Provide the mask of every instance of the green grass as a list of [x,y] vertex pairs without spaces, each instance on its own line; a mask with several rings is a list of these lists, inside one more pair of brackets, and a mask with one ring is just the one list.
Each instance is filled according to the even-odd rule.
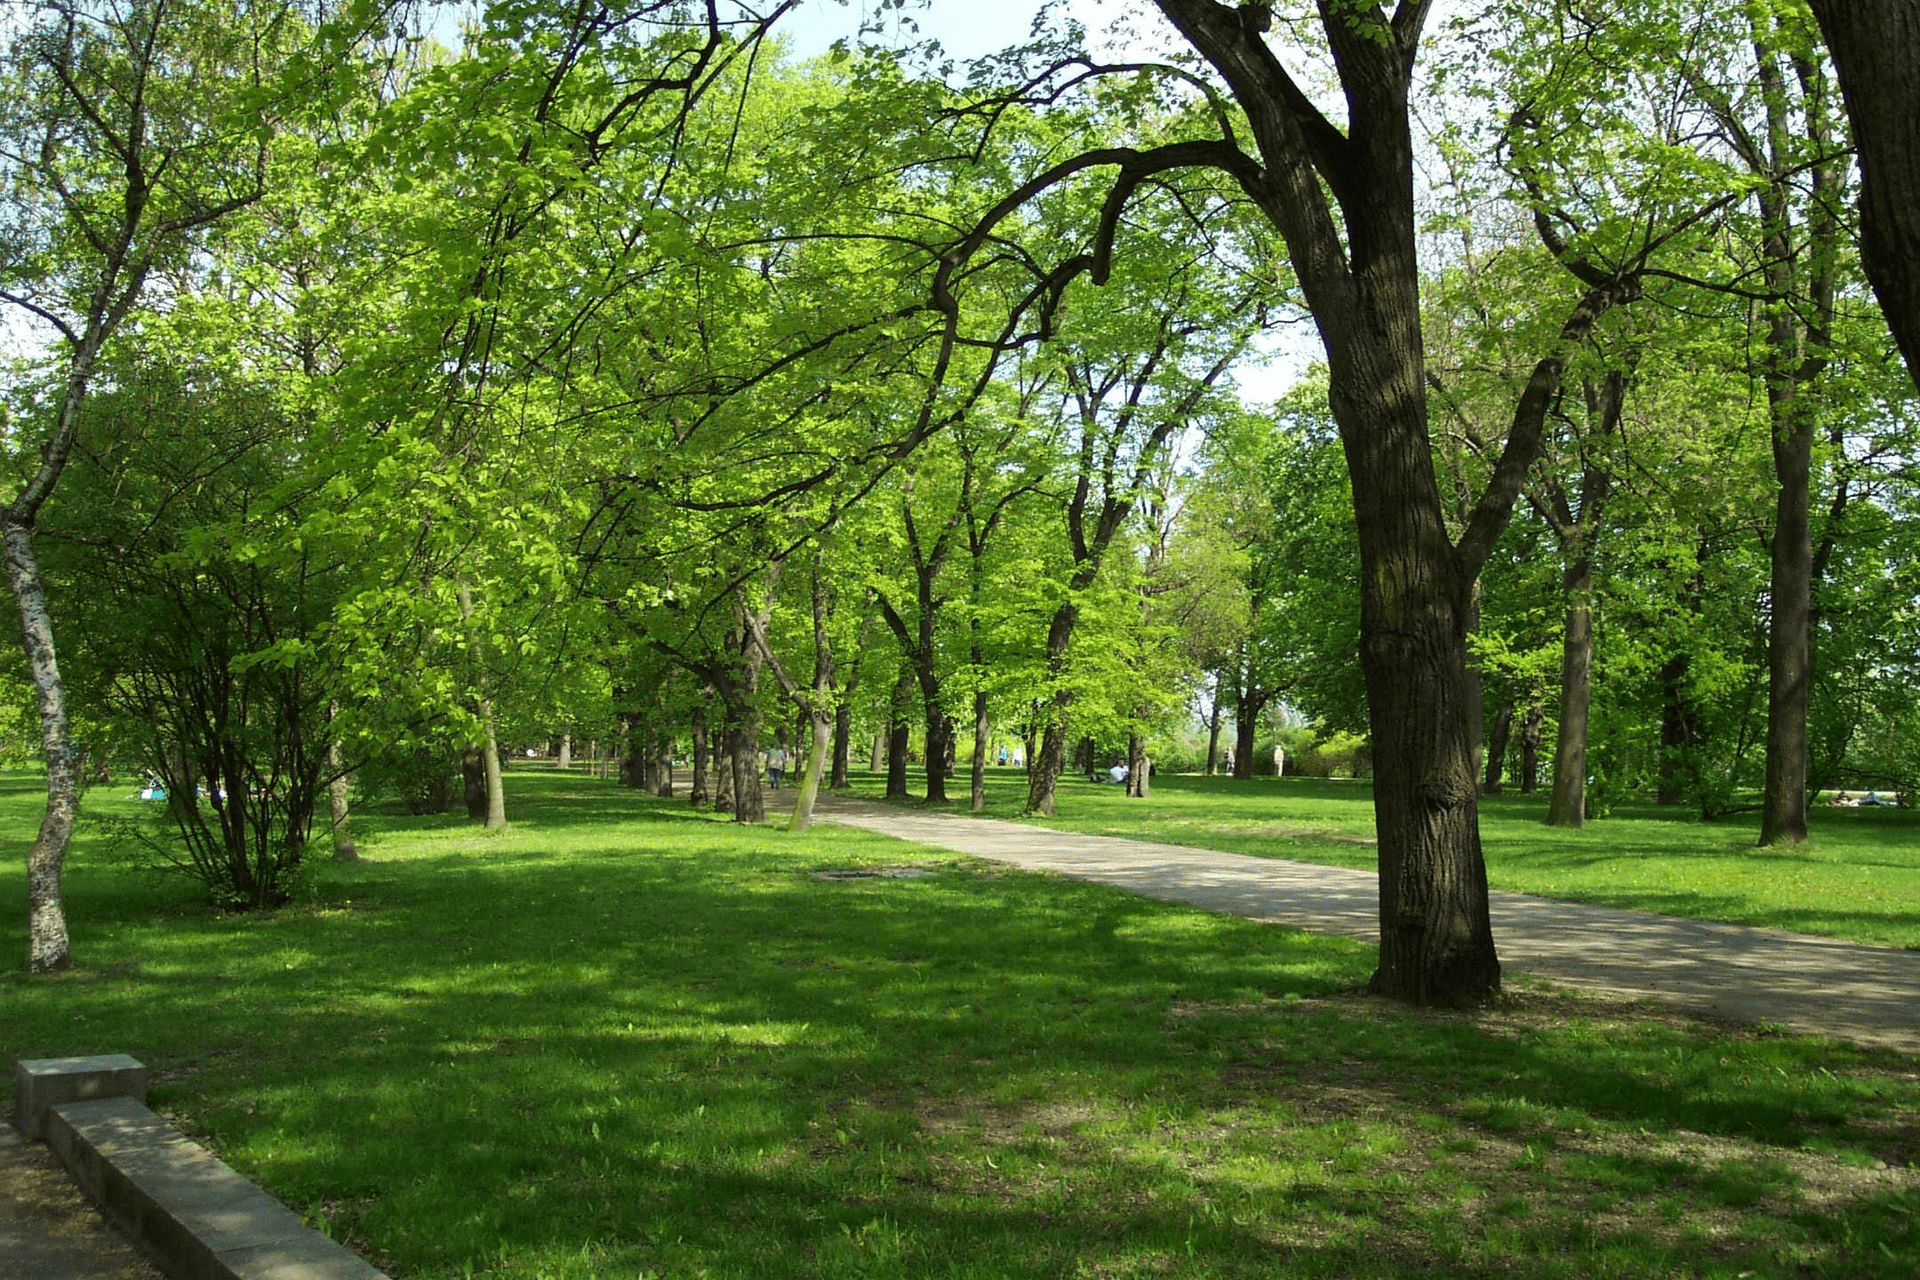
[[[1752,815],[1714,822],[1648,803],[1616,805],[1614,814],[1577,831],[1545,827],[1546,795],[1482,797],[1482,841],[1492,887],[1566,900],[1787,929],[1885,945],[1920,948],[1920,810],[1816,808],[1809,845],[1788,851],[1756,849],[1757,819]],[[1372,796],[1366,781],[1283,780],[1161,775],[1145,801],[1128,799],[1119,787],[1063,779],[1055,819],[1033,820],[1057,828],[1370,870],[1375,866]],[[987,816],[1018,819],[1026,796],[1023,772],[990,770]],[[884,780],[856,772],[853,794],[878,799]],[[949,785],[965,810],[967,781],[964,774]]]
[[[293,907],[250,917],[208,911],[186,887],[127,871],[92,831],[77,839],[66,886],[78,968],[55,978],[0,977],[9,1057],[129,1051],[156,1070],[152,1104],[239,1169],[398,1277],[1073,1277],[1911,1275],[1920,1248],[1919,1093],[1910,1057],[1702,1025],[1613,1003],[1532,990],[1471,1013],[1411,1013],[1353,993],[1372,967],[1369,950],[828,828],[803,836],[714,822],[600,782],[523,772],[510,775],[512,829],[490,836],[455,820],[360,819],[365,865],[319,864]],[[0,778],[0,952],[25,957],[23,850],[39,803],[31,779]],[[815,870],[913,865],[925,878],[813,879]],[[89,812],[127,811],[133,802],[97,791]]]

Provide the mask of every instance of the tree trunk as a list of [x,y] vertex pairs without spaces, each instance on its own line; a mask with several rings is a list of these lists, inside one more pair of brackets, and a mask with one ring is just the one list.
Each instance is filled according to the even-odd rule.
[[327,747],[328,792],[331,842],[335,860],[346,862],[359,861],[349,822],[349,784],[342,762],[342,756],[338,740],[330,734]]
[[723,716],[722,727],[714,735],[714,771],[716,782],[713,811],[717,813],[733,813],[736,807],[736,776],[731,747],[732,738],[728,731]]
[[1209,722],[1209,737],[1205,771],[1207,776],[1214,776],[1217,771],[1219,756],[1219,745],[1222,729],[1222,709],[1219,696],[1219,682],[1216,678],[1213,702]]
[[79,801],[67,713],[43,582],[32,546],[30,529],[9,518],[0,521],[7,578],[21,615],[23,643],[36,696],[47,779],[47,808],[27,858],[29,913],[29,973],[45,973],[70,969],[72,958],[59,888],[66,850],[75,821]]
[[656,725],[653,735],[653,791],[658,797],[671,799],[674,793],[673,749],[674,745],[672,737],[665,732],[664,727]]
[[836,790],[844,789],[849,786],[850,754],[850,744],[852,721],[852,708],[843,704],[835,708],[832,750],[832,764],[829,787]]
[[563,733],[560,737],[558,750],[557,763],[558,769],[562,771],[569,770],[571,766],[572,748],[572,739],[570,733]]
[[1803,413],[1795,427],[1783,433],[1777,427],[1774,445],[1776,475],[1779,485],[1771,553],[1771,603],[1767,732],[1760,846],[1803,844],[1808,839],[1807,810],[1808,710],[1811,660],[1810,627],[1812,549],[1809,524],[1811,428]]
[[488,814],[488,802],[485,764],[481,757],[481,746],[469,744],[461,750],[461,769],[463,784],[463,794],[467,816],[470,821],[484,822]]
[[1537,693],[1529,703],[1521,740],[1521,793],[1533,794],[1538,790],[1540,748],[1544,727],[1544,710]]
[[1037,748],[1029,757],[1029,794],[1026,812],[1042,816],[1051,816],[1055,811],[1057,783],[1065,764],[1067,730],[1063,708],[1045,725]]
[[[925,706],[925,748],[926,802],[929,806],[949,803],[946,787],[947,768],[953,756],[953,721],[940,706],[937,679],[934,683],[935,692]],[[923,675],[920,682],[924,698],[928,682]]]
[[1236,716],[1234,757],[1231,777],[1242,780],[1250,780],[1253,776],[1257,723],[1256,715],[1250,715],[1243,712]]
[[1914,72],[1920,65],[1920,0],[1810,0],[1831,54],[1851,122],[1861,175],[1859,205],[1862,263],[1916,386],[1920,386],[1920,84]]
[[1128,777],[1125,791],[1131,797],[1145,799],[1150,795],[1151,762],[1146,753],[1144,738],[1137,734],[1130,734],[1128,745]]
[[1676,654],[1664,663],[1659,673],[1662,704],[1661,749],[1659,777],[1656,803],[1663,806],[1675,806],[1684,803],[1689,785],[1696,782],[1690,751],[1695,742],[1694,720],[1687,696],[1686,681],[1690,665],[1689,654]]
[[[1362,662],[1368,689],[1380,875],[1380,965],[1370,985],[1376,992],[1414,1004],[1455,1004],[1476,1000],[1498,990],[1500,970],[1491,931],[1486,878],[1477,823],[1477,788],[1471,766],[1464,622],[1466,583],[1436,570],[1452,561],[1433,503],[1431,521],[1415,514],[1416,504],[1394,499],[1396,485],[1380,484],[1378,502],[1362,501]],[[1433,482],[1430,463],[1423,478],[1404,476],[1410,491]],[[1357,458],[1351,459],[1357,492],[1368,480]]]
[[1503,786],[1504,763],[1510,740],[1515,705],[1510,698],[1502,702],[1496,714],[1492,730],[1488,736],[1483,789],[1484,794],[1500,794]]
[[[989,749],[989,738],[991,731],[988,694],[983,690],[976,690],[973,696],[974,724],[974,745],[971,762],[970,810],[976,813],[984,811],[984,781]],[[976,653],[975,663],[978,670],[980,660]]]
[[482,687],[485,673],[481,658],[480,642],[473,623],[476,612],[467,583],[456,580],[456,596],[467,635],[476,710],[482,726],[485,757],[482,763],[484,795],[481,814],[475,814],[471,794],[468,801],[469,817],[482,819],[487,830],[496,830],[505,827],[504,791],[492,701]]
[[759,824],[764,822],[766,815],[758,746],[761,727],[757,709],[745,708],[730,714],[727,730],[734,786],[734,821],[741,823]]
[[912,670],[903,667],[892,692],[889,709],[890,717],[886,745],[886,761],[887,779],[885,797],[890,800],[908,800],[907,775],[911,716],[914,682]]
[[692,777],[689,792],[690,804],[696,808],[709,802],[708,736],[707,713],[704,705],[696,705],[691,709],[690,720]]
[[869,766],[869,773],[878,774],[887,768],[889,732],[883,730],[875,733],[870,753]]
[[810,716],[811,738],[803,775],[789,827],[793,832],[805,831],[810,824],[813,810],[825,769],[825,764],[831,744],[833,721],[823,710]]
[[1586,820],[1586,782],[1591,690],[1591,668],[1593,645],[1591,609],[1592,563],[1583,539],[1571,550],[1562,581],[1567,609],[1563,640],[1559,729],[1555,746],[1554,775],[1547,820],[1549,826],[1583,828]]

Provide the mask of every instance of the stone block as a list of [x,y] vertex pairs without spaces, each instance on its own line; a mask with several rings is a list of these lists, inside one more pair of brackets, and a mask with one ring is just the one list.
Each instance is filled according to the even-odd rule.
[[127,1054],[14,1061],[15,1108],[14,1125],[28,1141],[45,1141],[50,1108],[69,1102],[125,1096],[144,1102],[148,1085],[148,1068]]

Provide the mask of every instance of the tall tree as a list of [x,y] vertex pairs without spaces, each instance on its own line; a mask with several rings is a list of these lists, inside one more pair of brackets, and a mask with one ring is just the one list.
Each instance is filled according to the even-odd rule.
[[141,304],[154,271],[187,251],[198,233],[258,198],[263,181],[269,125],[259,89],[273,73],[272,59],[290,35],[291,14],[280,4],[206,8],[157,0],[110,6],[71,1],[42,5],[14,39],[8,62],[0,168],[11,206],[0,242],[0,298],[52,328],[60,351],[59,389],[38,457],[0,510],[0,542],[37,697],[48,789],[47,809],[29,855],[29,970],[43,972],[68,968],[72,957],[59,892],[62,867],[78,804],[67,709],[33,531],[66,466],[107,345]]

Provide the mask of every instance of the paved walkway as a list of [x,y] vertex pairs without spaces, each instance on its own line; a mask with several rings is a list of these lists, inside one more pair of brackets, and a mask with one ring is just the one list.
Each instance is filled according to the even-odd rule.
[[0,1115],[0,1280],[163,1280],[162,1273],[145,1260],[85,1201],[69,1173],[44,1143],[25,1143],[11,1125],[9,1116]]
[[[1766,929],[1565,903],[1496,891],[1491,904],[1493,929],[1504,969],[1574,986],[1647,998],[1741,1022],[1771,1025],[1920,1054],[1920,952],[1862,945]],[[1364,872],[1139,841],[1068,833],[1012,822],[965,817],[827,797],[815,810],[819,819],[1015,865],[1111,885],[1158,898],[1316,932],[1377,942],[1377,876]]]

